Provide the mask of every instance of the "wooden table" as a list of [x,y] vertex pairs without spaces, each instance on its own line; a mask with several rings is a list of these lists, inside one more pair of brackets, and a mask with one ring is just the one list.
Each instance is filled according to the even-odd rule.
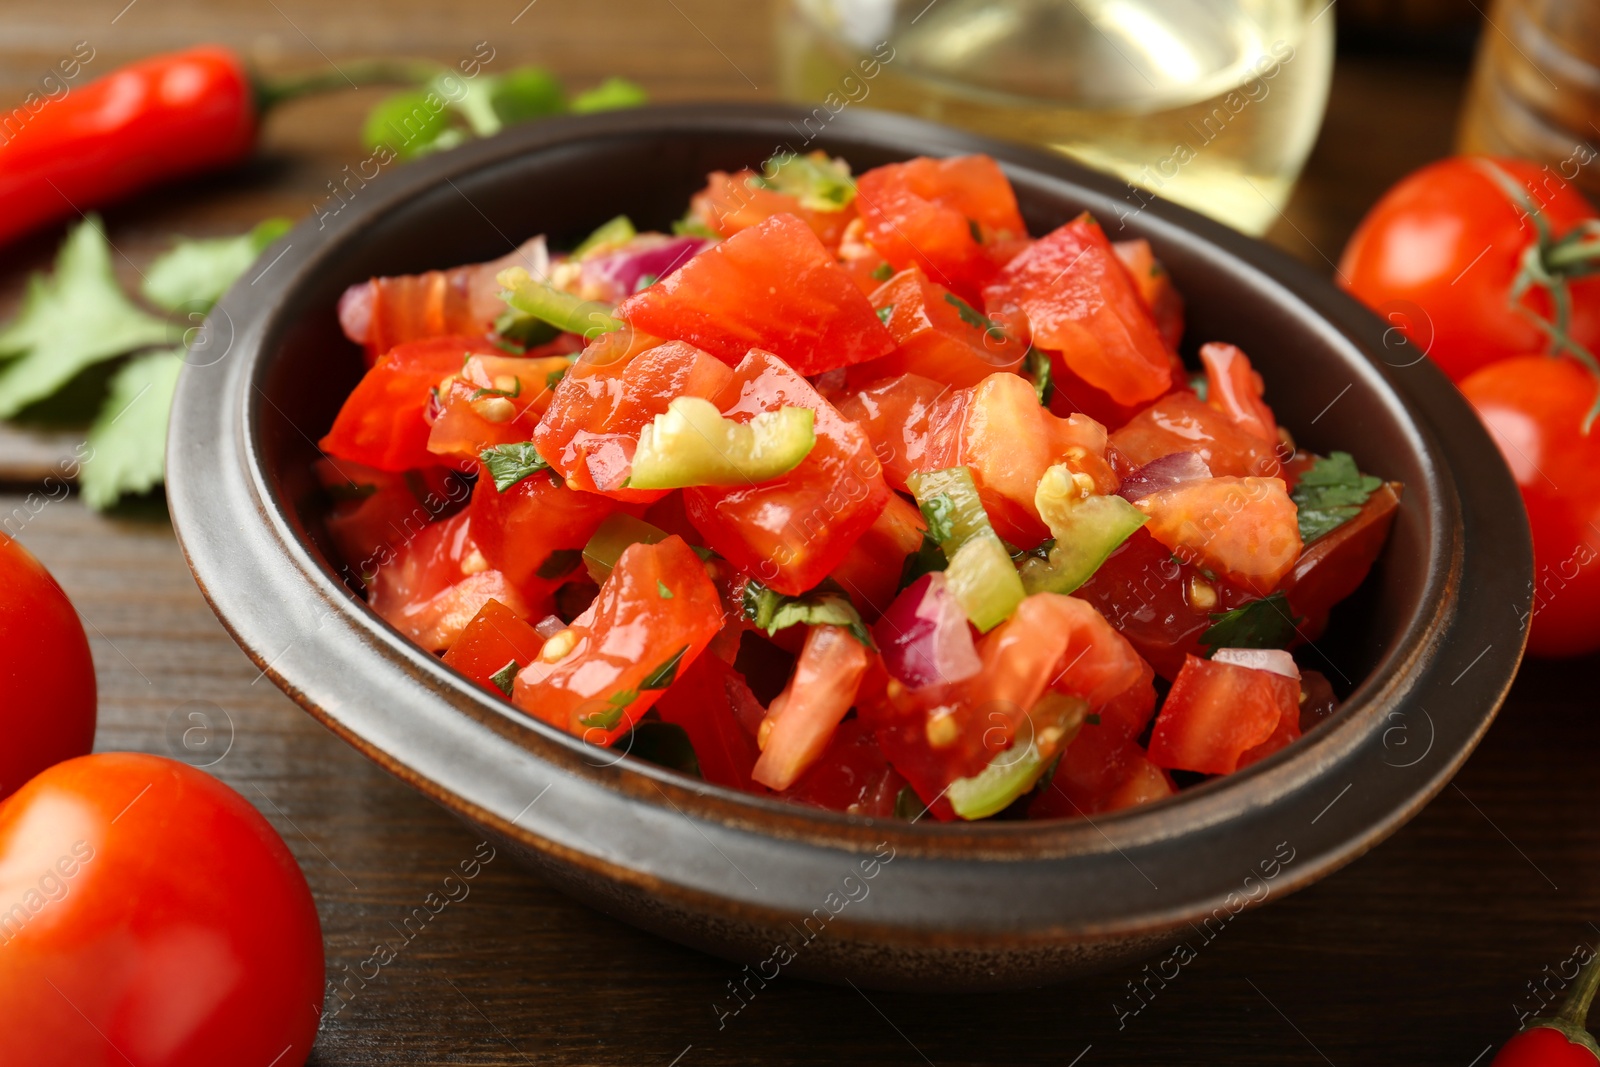
[[[916,1064],[1430,1064],[1470,1067],[1513,1030],[1532,983],[1600,933],[1600,778],[1592,765],[1600,744],[1592,661],[1528,665],[1494,729],[1453,786],[1411,824],[1368,857],[1296,896],[1240,918],[1120,1031],[1114,1008],[1137,967],[1041,991],[952,999],[857,992],[795,982],[775,983],[722,1030],[711,1010],[737,969],[625,927],[555,893],[501,858],[346,1009],[325,1019],[313,1064]],[[21,529],[21,539],[55,571],[89,627],[102,693],[98,748],[179,753],[191,711],[214,723],[212,771],[256,803],[295,850],[319,902],[331,978],[356,965],[477,843],[468,830],[336,741],[262,678],[227,637],[195,589],[160,507],[98,517],[72,499],[47,505]],[[638,79],[662,99],[767,97],[773,89],[767,12],[711,0],[495,1],[466,6],[430,0],[230,0],[226,2],[9,0],[0,19],[0,96],[15,98],[78,39],[92,42],[96,74],[137,55],[215,38],[247,50],[267,69],[306,68],[355,54],[395,50],[451,61],[489,40],[499,66],[545,61],[580,87],[615,72]],[[1366,204],[1401,173],[1447,151],[1464,72],[1411,60],[1341,60],[1327,125],[1276,242],[1326,270]],[[353,135],[370,95],[295,104],[269,122],[261,158],[237,173],[156,194],[107,213],[129,280],[173,233],[231,233],[270,213],[305,215],[341,166],[361,158]],[[7,251],[0,272],[0,316],[14,308],[25,270],[48,263],[56,233]],[[0,494],[0,516],[25,503],[29,449],[13,435],[0,442],[10,480]]]

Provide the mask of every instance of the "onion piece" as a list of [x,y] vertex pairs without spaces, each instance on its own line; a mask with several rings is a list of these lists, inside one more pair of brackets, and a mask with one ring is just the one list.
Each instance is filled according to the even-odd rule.
[[1233,648],[1222,648],[1215,651],[1211,658],[1215,662],[1227,663],[1252,669],[1263,670],[1299,681],[1301,676],[1298,666],[1289,652],[1277,649]]
[[964,610],[948,590],[944,572],[929,572],[900,593],[875,626],[873,634],[889,675],[913,690],[932,684],[956,683],[976,675],[982,669]]
[[1188,481],[1212,478],[1213,474],[1202,457],[1195,452],[1178,452],[1157,458],[1132,472],[1123,482],[1117,494],[1130,503],[1156,492]]
[[564,630],[568,628],[569,624],[562,620],[558,615],[550,614],[538,621],[533,628],[541,637],[547,640]]
[[640,280],[650,275],[656,282],[668,276],[714,242],[704,238],[690,236],[670,237],[659,234],[644,234],[634,239],[620,249],[585,260],[582,265],[584,285],[611,294],[619,301],[633,294],[640,286]]

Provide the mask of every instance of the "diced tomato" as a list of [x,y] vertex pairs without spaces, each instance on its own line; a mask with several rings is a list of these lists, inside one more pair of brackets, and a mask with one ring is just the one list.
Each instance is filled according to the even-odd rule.
[[1012,743],[1034,704],[1049,689],[1084,697],[1093,713],[1114,720],[1125,737],[1141,728],[1155,700],[1151,670],[1128,643],[1093,607],[1078,598],[1042,593],[1025,598],[1011,618],[977,641],[982,668],[977,676],[955,685],[933,685],[915,691],[890,683],[880,697],[862,702],[862,715],[873,726],[886,755],[937,817],[947,819],[954,815],[942,794],[953,780],[977,774]]
[[903,491],[910,472],[969,466],[992,525],[999,536],[1021,547],[1033,547],[1048,534],[1033,500],[1040,480],[1051,465],[1064,462],[1093,478],[1098,492],[1113,492],[1119,482],[1105,459],[1106,437],[1103,426],[1080,414],[1061,419],[1039,405],[1032,386],[1018,375],[996,372],[969,389],[951,390],[913,374],[874,384],[844,402],[841,411],[864,428],[872,439],[890,485]]
[[1256,598],[1254,593],[1221,580],[1206,578],[1195,564],[1180,561],[1142,528],[1129,537],[1074,594],[1097,607],[1165,679],[1175,678],[1187,654],[1201,652],[1199,638],[1212,624],[1211,613],[1221,613]]
[[925,157],[875,168],[858,177],[856,205],[864,222],[866,239],[899,271],[916,264],[929,277],[973,304],[979,304],[983,287],[1026,241],[1027,235],[1010,182],[992,158],[976,155],[935,160]]
[[1164,396],[1134,417],[1110,436],[1110,443],[1136,467],[1176,452],[1194,452],[1204,460],[1214,475],[1242,477],[1276,477],[1281,467],[1275,446],[1238,428],[1230,418],[1203,402],[1193,392],[1182,390]]
[[471,485],[460,473],[439,466],[400,473],[383,471],[350,461],[320,457],[312,466],[334,503],[324,522],[345,567],[343,572],[355,579],[354,587],[371,579],[379,566],[393,556],[395,548],[428,525],[459,510],[470,499]]
[[895,815],[897,800],[906,780],[890,766],[872,732],[857,718],[849,718],[838,726],[816,763],[786,791],[781,794],[783,799],[802,804],[869,817],[887,818]]
[[1121,784],[1106,797],[1099,810],[1110,812],[1153,802],[1174,795],[1178,789],[1169,774],[1149,760],[1142,750],[1137,750],[1131,761],[1131,765]]
[[781,593],[795,595],[810,589],[843,561],[851,546],[875,521],[891,494],[867,436],[819,395],[808,382],[772,353],[753,349],[734,371],[732,378],[713,400],[727,417],[743,422],[783,406],[809,407],[814,413],[815,446],[797,468],[770,482],[742,488],[703,487],[684,490],[686,512],[709,546],[738,567]]
[[1354,592],[1366,576],[1385,544],[1399,505],[1400,483],[1390,482],[1375,490],[1355,516],[1307,545],[1281,583],[1294,614],[1305,620],[1300,627],[1313,641],[1322,631],[1332,607]]
[[803,375],[812,375],[886,355],[896,344],[861,291],[805,223],[791,215],[777,215],[697,255],[675,273],[624,301],[614,313],[637,329],[691,343],[733,366],[753,347],[777,354]]
[[1132,404],[1161,397],[1172,385],[1171,354],[1127,273],[1097,224],[1085,214],[1036,242],[1008,263],[984,291],[987,313],[1017,327],[1026,327],[1036,348],[1060,353],[1068,369],[1121,404]]
[[1239,429],[1275,448],[1279,441],[1277,426],[1272,410],[1263,400],[1264,386],[1260,375],[1255,372],[1244,352],[1235,346],[1213,342],[1201,346],[1200,355],[1207,374],[1207,403],[1229,417]]
[[1281,720],[1288,719],[1298,734],[1299,686],[1295,680],[1272,672],[1188,656],[1156,719],[1149,750],[1150,760],[1161,768],[1222,775],[1238,769],[1245,754],[1269,741],[1279,729]]
[[550,639],[537,659],[518,674],[513,693],[514,703],[528,714],[596,744],[610,745],[659,699],[676,675],[691,666],[723,623],[719,596],[698,556],[678,537],[670,537],[655,545],[636,543],[626,548],[593,603],[565,629]]
[[392,561],[379,567],[371,586],[370,604],[377,613],[420,646],[435,651],[447,650],[488,600],[496,598],[521,617],[531,614],[530,605],[499,571],[491,569],[474,539],[469,510],[427,527],[397,549]]
[[482,469],[472,498],[473,534],[484,557],[532,602],[544,599],[582,567],[581,550],[604,519],[619,510],[640,511],[639,505],[623,505],[603,495],[570,489],[548,471],[536,472],[502,492],[496,488],[493,477]]
[[513,663],[518,670],[538,657],[545,640],[525,621],[498,600],[490,599],[481,608],[443,657],[443,662],[493,693],[504,696],[504,690],[491,679]]
[[1112,248],[1126,269],[1168,348],[1176,351],[1181,341],[1184,328],[1184,311],[1182,298],[1164,267],[1155,257],[1147,239],[1113,242]]
[[821,755],[838,724],[850,710],[870,659],[866,647],[845,629],[836,625],[811,626],[790,682],[769,707],[758,737],[762,751],[751,777],[775,791],[787,790]]
[[1077,817],[1109,812],[1163,798],[1176,792],[1176,787],[1167,773],[1150,761],[1144,749],[1134,741],[1117,739],[1113,732],[1093,723],[1086,723],[1064,753],[1048,785],[1040,789],[1028,806],[1029,819]]
[[747,169],[731,174],[719,171],[709,173],[707,187],[692,197],[690,204],[690,217],[724,238],[755,226],[771,217],[782,214],[793,215],[805,223],[828,248],[837,249],[846,228],[856,217],[854,205],[835,211],[810,210],[802,207],[798,197],[754,184],[760,178],[754,170]]
[[869,296],[895,273],[891,265],[866,239],[865,225],[858,215],[847,225],[837,250],[838,257],[841,265],[861,290]]
[[765,788],[755,783],[750,775],[760,754],[754,734],[745,729],[736,706],[753,707],[758,721],[763,712],[742,676],[718,656],[704,653],[680,673],[677,679],[654,706],[662,720],[685,729],[706,782],[749,792],[766,793]]
[[915,265],[891,278],[870,295],[870,303],[885,321],[898,346],[890,355],[850,367],[846,382],[854,386],[905,373],[915,373],[959,388],[974,385],[996,371],[1014,371],[1021,363],[1027,347],[998,329],[984,326],[973,309],[941,285],[930,281]]
[[891,493],[883,510],[873,524],[850,548],[843,560],[830,575],[848,595],[856,608],[869,623],[876,620],[895,598],[905,558],[920,547],[926,525],[919,509],[897,493]]
[[1202,565],[1234,584],[1255,590],[1263,596],[1273,591],[1299,558],[1302,547],[1296,508],[1281,479],[1221,477],[1184,482],[1143,497],[1133,505],[1150,517],[1146,528],[1152,536],[1184,560]]
[[566,356],[535,358],[501,355],[470,357],[440,394],[438,409],[426,443],[430,452],[449,460],[473,462],[485,448],[529,440],[542,414],[550,407],[554,386],[572,365]]
[[715,398],[733,377],[726,365],[683,341],[672,341],[637,350],[592,344],[561,380],[532,437],[539,454],[575,488],[629,502],[652,502],[666,495],[666,490],[638,490],[625,487],[640,430],[665,411],[672,399],[683,396]]
[[319,443],[325,453],[382,470],[397,471],[438,465],[441,458],[428,450],[430,428],[427,416],[436,388],[442,379],[461,370],[464,362],[473,355],[504,355],[484,338],[449,336],[400,344],[378,359],[346,399],[331,428]]

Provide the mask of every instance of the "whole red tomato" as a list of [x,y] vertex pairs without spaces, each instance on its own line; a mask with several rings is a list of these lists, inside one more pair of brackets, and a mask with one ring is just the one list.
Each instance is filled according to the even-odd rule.
[[96,684],[93,664],[84,630],[70,601],[43,565],[16,542],[0,533],[0,695],[0,736],[0,800],[48,766],[91,751],[96,723]]
[[1489,429],[1517,480],[1529,517],[1534,544],[1535,578],[1529,651],[1544,656],[1578,655],[1600,647],[1600,498],[1600,422],[1585,434],[1583,425],[1600,391],[1600,381],[1586,368],[1570,358],[1537,355],[1504,360],[1478,371],[1461,383],[1461,389]]
[[304,877],[277,833],[242,796],[204,772],[162,757],[103,752],[56,764],[0,805],[0,1018],[0,1063],[46,1067],[212,1067],[224,1065],[299,1067],[310,1053],[324,996],[324,964],[318,917]]
[[[1399,327],[1457,382],[1495,360],[1548,349],[1548,338],[1527,312],[1551,321],[1553,312],[1549,291],[1535,284],[1515,303],[1509,296],[1530,249],[1539,245],[1540,231],[1526,209],[1535,206],[1553,241],[1564,236],[1577,224],[1595,217],[1595,211],[1579,193],[1553,173],[1525,161],[1460,156],[1433,163],[1413,173],[1391,188],[1366,215],[1343,252],[1339,273],[1341,285]],[[1600,344],[1600,277],[1568,282],[1573,300],[1568,335],[1593,352]],[[1524,204],[1495,179],[1495,169],[1528,193]],[[1561,260],[1546,245],[1542,257],[1547,270]]]

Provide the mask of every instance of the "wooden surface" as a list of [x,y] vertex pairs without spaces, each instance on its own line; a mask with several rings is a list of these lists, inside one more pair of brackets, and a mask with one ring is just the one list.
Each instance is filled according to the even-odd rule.
[[[1043,991],[965,998],[875,994],[781,980],[720,1029],[712,1009],[737,969],[629,929],[556,894],[500,857],[344,1010],[325,1018],[313,1064],[1006,1064],[1486,1064],[1486,1048],[1508,1036],[1544,967],[1557,968],[1600,919],[1600,781],[1593,662],[1529,665],[1490,735],[1458,779],[1421,816],[1372,854],[1308,890],[1238,919],[1120,1029],[1113,1002],[1127,1006],[1137,967]],[[91,515],[75,499],[30,505],[25,472],[0,491],[0,518],[55,571],[86,619],[103,693],[98,748],[144,750],[196,758],[258,805],[295,851],[317,896],[332,979],[357,966],[477,843],[461,825],[357,756],[258,676],[200,599],[159,507],[113,517]],[[243,48],[269,69],[300,69],[363,52],[402,51],[451,61],[488,39],[500,65],[546,61],[580,87],[614,72],[637,78],[661,99],[765,97],[773,91],[766,12],[709,0],[579,4],[579,0],[480,3],[233,0],[202,5],[163,0],[100,3],[7,0],[0,10],[0,94],[13,98],[79,39],[93,42],[96,74],[141,53],[217,38]],[[1325,271],[1366,204],[1403,171],[1447,151],[1463,71],[1392,59],[1340,61],[1327,126],[1276,241]],[[341,165],[361,158],[353,132],[370,97],[297,104],[269,122],[262,158],[238,173],[144,198],[107,214],[129,280],[172,233],[229,233],[271,213],[303,216]],[[0,260],[0,315],[14,306],[25,269],[47,262],[57,233],[9,249]],[[0,437],[0,460],[24,467],[16,438]],[[181,742],[196,713],[216,729]]]

